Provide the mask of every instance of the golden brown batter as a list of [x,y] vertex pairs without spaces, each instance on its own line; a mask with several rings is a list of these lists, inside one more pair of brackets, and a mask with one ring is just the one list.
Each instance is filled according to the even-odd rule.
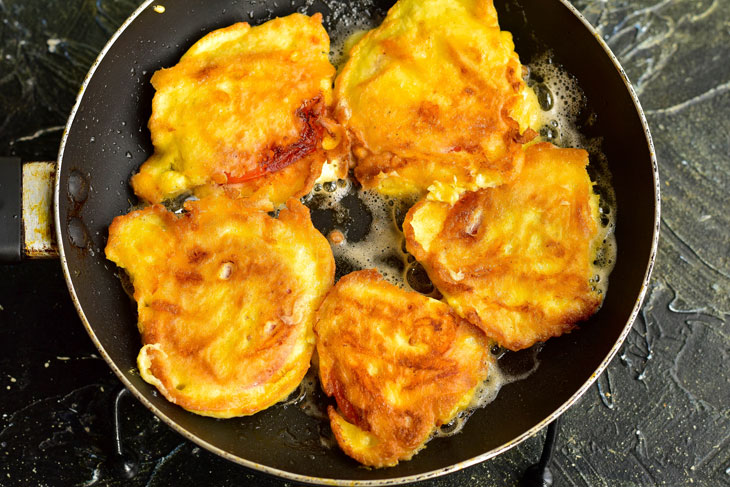
[[469,405],[477,387],[486,377],[490,359],[484,333],[456,315],[446,304],[413,292],[405,291],[383,280],[376,270],[364,270],[345,275],[328,294],[317,313],[315,325],[320,378],[324,391],[337,401],[337,409],[330,406],[329,413],[332,429],[341,448],[349,455],[365,465],[377,467],[393,466],[402,460],[408,460],[422,448],[436,427],[448,422]]
[[523,170],[514,182],[497,187],[464,194],[453,206],[425,199],[414,206],[407,215],[404,226],[408,249],[425,268],[429,276],[448,302],[459,314],[480,327],[503,347],[519,350],[571,330],[577,322],[587,319],[599,308],[603,297],[593,289],[589,281],[596,273],[594,263],[599,225],[598,199],[586,170],[588,155],[585,150],[557,148],[546,142],[528,147]]
[[149,125],[155,152],[131,179],[135,194],[152,204],[194,190],[200,195],[223,189],[231,196],[267,199],[277,203],[306,194],[317,179],[328,156],[336,157],[345,147],[342,131],[328,116],[328,107],[332,101],[331,86],[335,71],[328,59],[329,38],[321,23],[321,14],[308,17],[298,13],[253,27],[241,22],[209,33],[193,45],[174,67],[157,71],[151,79],[156,91]]
[[364,35],[351,50],[349,59],[335,81],[336,117],[349,131],[357,164],[354,173],[365,189],[375,188],[384,193],[399,196],[424,193],[431,186],[437,199],[448,200],[454,199],[454,191],[472,190],[497,185],[510,180],[519,172],[524,158],[520,145],[534,137],[540,110],[535,96],[522,79],[523,69],[515,52],[511,34],[500,30],[492,0],[400,0],[391,8],[382,24]]
[[314,345],[312,327],[314,312],[334,280],[334,260],[327,240],[312,226],[308,209],[292,198],[277,219],[241,200],[220,197],[186,202],[187,213],[176,215],[157,205],[115,218],[110,228],[106,256],[129,273],[133,284],[143,346],[138,357],[139,370],[144,379],[155,386],[170,401],[198,414],[223,418],[253,414],[285,398],[299,383],[309,367]]

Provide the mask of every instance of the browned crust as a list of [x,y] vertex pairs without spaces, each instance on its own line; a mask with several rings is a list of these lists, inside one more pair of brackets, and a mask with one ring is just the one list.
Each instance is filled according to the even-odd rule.
[[[403,224],[407,248],[424,267],[434,284],[450,303],[467,319],[477,325],[502,346],[514,350],[527,348],[538,342],[569,332],[597,311],[603,298],[591,288],[589,281],[594,272],[591,264],[594,257],[591,243],[597,234],[598,218],[589,204],[592,186],[584,168],[588,161],[585,151],[574,149],[559,149],[545,142],[528,147],[525,167],[516,181],[502,186],[465,194],[449,209],[440,231],[428,251],[417,240],[413,228],[415,215],[420,211],[427,211],[429,205],[449,206],[445,204],[423,200],[410,209]],[[521,215],[529,211],[540,212],[545,231],[538,226],[515,227],[511,233],[503,232],[500,226],[508,214],[520,223]],[[542,243],[536,254],[523,253],[530,237],[538,237]],[[549,180],[549,175],[542,173],[540,167],[546,167],[557,175],[564,175],[565,180]],[[550,264],[550,271],[540,271],[541,264]],[[515,246],[515,253],[507,255],[505,249]],[[561,233],[560,240],[550,236]],[[529,235],[520,237],[529,228]]]
[[[146,380],[151,380],[168,400],[198,414],[225,417],[253,414],[282,399],[299,383],[308,369],[313,347],[311,330],[313,313],[334,279],[334,259],[326,239],[312,226],[308,209],[293,198],[275,219],[242,200],[209,198],[185,203],[187,213],[177,216],[156,205],[116,218],[110,227],[107,256],[128,271],[135,287],[135,298],[138,302],[140,331],[148,368],[142,372]],[[313,263],[314,274],[305,273],[275,248],[289,243],[305,250]],[[152,216],[158,217],[162,223],[153,223],[164,233],[147,238],[135,230],[135,222]],[[258,317],[249,322],[248,314]]]
[[[317,338],[320,378],[324,392],[335,399],[338,409],[330,407],[329,414],[335,436],[343,450],[361,463],[375,467],[389,466],[410,458],[423,446],[435,427],[451,419],[450,414],[486,375],[488,355],[485,337],[478,329],[456,315],[446,305],[416,293],[402,290],[384,281],[376,270],[363,270],[346,275],[330,291],[318,310],[314,328]],[[336,423],[336,415],[377,438],[377,444],[365,451],[350,444],[347,436]],[[398,403],[392,402],[393,393],[398,395]]]
[[[476,184],[477,174],[486,174],[498,182],[510,181],[521,168],[521,146],[538,135],[530,128],[521,133],[518,123],[510,115],[519,102],[522,90],[528,89],[521,77],[522,69],[516,56],[509,58],[506,64],[495,67],[492,79],[485,79],[484,71],[476,68],[468,47],[459,45],[448,38],[433,40],[434,44],[442,42],[448,53],[448,62],[456,66],[455,80],[446,86],[434,86],[434,90],[450,101],[440,105],[427,100],[416,101],[397,118],[376,108],[363,115],[355,112],[360,92],[377,79],[381,73],[370,73],[367,79],[351,79],[358,73],[357,64],[360,56],[369,56],[371,51],[360,47],[367,42],[370,48],[377,44],[378,54],[407,69],[413,69],[413,49],[392,37],[379,38],[380,31],[391,32],[392,23],[402,21],[388,17],[380,28],[370,32],[354,47],[349,60],[334,83],[337,100],[336,119],[347,128],[356,162],[355,176],[365,189],[378,188],[384,176],[393,173],[423,193],[433,182],[451,183],[456,179],[460,185]],[[497,18],[490,1],[475,6],[474,14],[488,25]],[[382,93],[382,104],[387,105],[389,96],[398,97],[398,88],[394,87],[392,93]],[[501,146],[495,142],[494,137],[501,139]]]
[[[326,135],[341,130],[328,114],[329,89],[321,84],[333,78],[335,71],[323,53],[329,43],[319,15],[310,17],[294,14],[256,27],[241,23],[211,32],[195,44],[174,67],[157,71],[151,79],[156,91],[149,125],[155,152],[132,178],[132,186],[139,197],[151,203],[157,203],[188,191],[201,195],[224,192],[230,197],[269,200],[276,205],[291,197],[299,198],[310,191],[331,151],[322,149],[322,141]],[[279,35],[292,42],[287,46],[268,46],[260,40]],[[220,88],[220,80],[232,88]]]

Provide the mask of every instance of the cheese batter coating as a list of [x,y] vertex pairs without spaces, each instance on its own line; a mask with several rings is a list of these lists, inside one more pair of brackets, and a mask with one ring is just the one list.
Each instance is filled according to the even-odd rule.
[[535,95],[522,79],[523,69],[516,54],[510,33],[500,31],[492,0],[400,0],[391,9],[381,25],[365,34],[352,48],[349,59],[335,81],[336,117],[348,129],[357,161],[355,175],[366,189],[375,188],[386,194],[400,196],[424,193],[430,187],[438,199],[453,199],[456,192],[494,186],[510,180],[519,171],[524,157],[520,146],[535,136],[540,109]]
[[311,224],[308,208],[292,198],[276,219],[241,200],[209,198],[185,203],[186,213],[177,216],[158,204],[115,218],[110,228],[106,256],[126,271],[133,282],[139,317],[138,325],[143,345],[138,357],[138,365],[142,378],[155,386],[170,401],[197,414],[222,418],[253,414],[285,398],[299,383],[309,367],[314,346],[313,313],[333,283],[335,264],[328,242]]
[[486,378],[490,358],[484,334],[478,329],[454,314],[446,304],[413,292],[405,291],[383,280],[376,270],[356,271],[343,277],[328,294],[317,313],[315,325],[320,378],[324,391],[336,400],[338,408],[329,407],[330,422],[338,443],[345,453],[365,465],[377,467],[393,466],[402,460],[408,460],[422,448],[437,426],[447,423],[470,404],[478,385]]
[[283,203],[290,197],[299,197],[309,192],[328,157],[339,157],[346,144],[340,142],[344,132],[328,117],[328,108],[332,101],[331,86],[335,71],[328,59],[329,38],[321,23],[321,14],[308,17],[297,13],[284,18],[278,18],[256,27],[241,23],[211,32],[193,45],[174,67],[156,72],[152,78],[155,93],[149,126],[155,151],[131,181],[136,194],[147,202],[157,203],[194,190],[200,196],[222,188],[232,197],[249,197]]
[[524,169],[514,182],[498,187],[465,194],[453,205],[424,199],[408,211],[404,225],[407,248],[424,267],[449,304],[462,316],[483,329],[489,337],[508,349],[519,350],[569,331],[598,310],[604,298],[589,282],[599,272],[594,264],[599,232],[598,198],[586,170],[589,155],[583,150],[557,148],[545,142],[527,148]]

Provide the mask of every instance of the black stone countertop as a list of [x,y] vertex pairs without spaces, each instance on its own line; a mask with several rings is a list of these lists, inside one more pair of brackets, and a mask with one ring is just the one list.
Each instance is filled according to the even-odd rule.
[[[557,486],[730,486],[730,199],[727,192],[730,181],[730,0],[575,0],[575,5],[597,26],[628,72],[644,107],[654,138],[662,179],[662,215],[660,249],[649,292],[641,314],[622,349],[598,382],[564,416],[553,468]],[[138,452],[140,472],[130,481],[106,465],[111,446],[111,404],[120,384],[95,349],[76,315],[57,261],[34,261],[0,268],[0,486],[63,485],[91,486],[290,485],[229,463],[179,437],[132,398],[121,402],[125,448]],[[137,5],[138,0],[0,0],[0,155],[18,155],[24,160],[55,160],[62,131],[84,75],[106,40]],[[542,433],[492,460],[419,486],[515,486],[521,472],[540,456]]]

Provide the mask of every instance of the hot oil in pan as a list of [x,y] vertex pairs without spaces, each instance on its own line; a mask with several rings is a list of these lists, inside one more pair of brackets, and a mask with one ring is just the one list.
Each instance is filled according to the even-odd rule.
[[601,225],[594,243],[596,257],[593,263],[594,276],[591,280],[592,287],[605,296],[608,288],[608,277],[615,263],[617,248],[614,232],[616,219],[616,201],[607,160],[602,151],[602,136],[590,137],[586,135],[593,127],[597,116],[588,109],[586,98],[576,79],[554,62],[550,52],[545,52],[529,64],[529,75],[527,81],[537,95],[542,109],[542,127],[540,131],[540,139],[565,148],[583,148],[589,153],[589,161],[588,172],[595,185],[594,190],[599,197],[599,208],[601,219]]
[[[317,3],[323,3],[327,8],[323,13],[323,23],[330,37],[330,62],[339,69],[343,63],[347,54],[347,50],[352,44],[352,40],[358,38],[363,33],[380,25],[385,16],[386,12],[375,0],[361,0],[357,2],[343,2],[339,0],[318,0]],[[298,10],[304,14],[315,4],[315,0],[305,0],[305,6]]]
[[[363,191],[350,175],[349,180],[339,180],[316,185],[312,192],[301,200],[310,208],[313,223],[330,241],[336,261],[336,279],[358,269],[375,268],[390,282],[400,287],[440,299],[440,294],[430,281],[424,269],[405,249],[402,225],[406,212],[417,201],[388,198],[371,191]],[[609,274],[615,261],[616,246],[613,231],[615,224],[615,199],[606,160],[601,151],[601,139],[584,137],[578,125],[578,120],[586,106],[585,98],[575,79],[554,64],[548,52],[529,65],[528,84],[535,90],[543,110],[543,118],[540,139],[564,147],[579,147],[587,150],[590,155],[589,172],[600,197],[602,228],[596,243],[597,255],[592,283],[599,292],[606,293]],[[474,410],[487,405],[495,399],[502,386],[529,377],[539,366],[538,354],[543,345],[518,352],[510,352],[496,346],[491,351],[493,365],[486,380],[480,385],[469,408],[434,433],[437,438],[459,433]],[[364,17],[358,12],[348,13],[347,9],[335,8],[324,18],[332,39],[331,61],[337,66],[345,59],[349,38],[377,25],[384,14],[372,9],[365,10],[376,15]],[[321,431],[320,440],[322,448],[331,448],[337,445],[327,425],[326,407],[332,402],[320,390],[316,362],[297,389],[280,406],[296,405],[308,415],[322,421],[324,427]],[[179,213],[188,194],[171,202],[168,209]],[[125,290],[131,296],[134,290],[125,274],[121,272]],[[585,121],[591,123],[591,114]]]
[[344,275],[356,270],[372,268],[378,269],[385,279],[398,286],[408,288],[403,275],[406,269],[407,257],[403,249],[403,234],[396,225],[393,218],[396,202],[371,191],[364,191],[348,179],[315,185],[314,190],[303,201],[310,209],[313,223],[330,241],[337,266],[336,280]]
[[[402,225],[406,212],[417,200],[401,200],[382,196],[372,191],[365,191],[348,179],[318,185],[302,200],[310,209],[313,223],[330,241],[336,261],[336,279],[356,270],[375,268],[390,282],[404,289],[415,291],[439,299],[440,295],[429,279],[425,271],[405,249]],[[525,378],[537,369],[538,346],[515,354],[496,347],[492,352],[493,365],[486,380],[481,384],[469,408],[448,424],[436,431],[435,436],[448,436],[458,433],[474,410],[485,406],[494,400],[503,385]],[[322,393],[314,376],[315,366],[286,403],[296,403],[306,414],[319,419],[325,419],[328,400]],[[322,445],[330,444],[330,438],[326,435],[322,437]]]
[[[387,280],[400,287],[440,299],[440,293],[434,287],[422,266],[406,251],[402,229],[403,218],[415,200],[401,200],[385,197],[371,191],[364,191],[350,179],[316,185],[313,191],[303,199],[311,211],[314,224],[330,241],[336,261],[336,280],[352,271],[375,267]],[[616,208],[607,161],[601,151],[601,138],[587,138],[581,133],[578,120],[586,109],[586,100],[575,79],[551,61],[551,56],[548,52],[529,65],[528,83],[535,90],[543,110],[543,118],[540,139],[564,147],[584,148],[590,154],[589,173],[600,198],[601,228],[594,244],[597,254],[594,264],[595,275],[591,282],[595,289],[605,294],[608,284],[608,276],[615,262],[616,246],[614,233]],[[538,355],[543,345],[538,344],[521,352],[511,352],[495,345],[492,350],[493,365],[486,380],[480,385],[469,407],[448,424],[444,425],[434,433],[435,437],[450,436],[459,433],[474,410],[487,405],[495,399],[502,386],[526,378],[539,367]],[[316,367],[312,368],[300,387],[291,397],[309,415],[319,419],[326,419],[326,406],[329,402],[320,389],[316,378]],[[342,59],[344,41],[337,39],[334,58],[338,61]],[[324,434],[321,439],[322,446],[334,445],[331,434]],[[583,123],[590,124],[592,115],[588,114]]]
[[543,345],[539,344],[529,348],[515,353],[494,345],[491,351],[493,359],[493,364],[488,371],[488,375],[484,382],[480,384],[468,408],[461,412],[450,422],[437,429],[434,433],[433,437],[445,437],[454,435],[460,432],[473,412],[478,409],[486,406],[495,400],[500,390],[503,386],[526,378],[538,369],[539,364],[538,355]]

